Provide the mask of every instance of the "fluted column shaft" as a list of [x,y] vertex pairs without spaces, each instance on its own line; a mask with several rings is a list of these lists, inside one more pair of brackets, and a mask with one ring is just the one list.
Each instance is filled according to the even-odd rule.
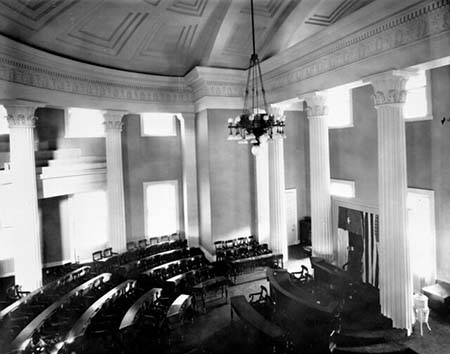
[[407,183],[406,154],[405,125],[402,108],[406,97],[404,86],[409,73],[394,71],[374,76],[369,79],[374,87],[375,95],[375,106],[377,110],[378,128],[378,170],[380,223],[379,227],[380,247],[379,251],[380,267],[379,281],[380,285],[380,298],[382,314],[392,319],[394,327],[407,329],[410,334],[413,321],[412,307],[413,303],[413,284],[410,260],[409,245],[407,235],[407,209],[406,205]]
[[115,252],[122,252],[126,251],[126,245],[127,241],[126,234],[125,205],[123,175],[122,150],[121,134],[122,130],[122,119],[126,112],[120,111],[108,111],[104,113],[107,167],[107,188],[108,210],[108,232],[111,246]]
[[14,228],[16,243],[16,248],[14,260],[15,270],[15,284],[21,285],[23,290],[33,291],[42,285],[42,258],[38,201],[36,177],[34,131],[36,118],[34,114],[37,106],[21,102],[4,104],[7,111],[7,116],[10,132],[10,157],[14,196]]
[[183,156],[183,190],[184,212],[184,226],[189,246],[194,247],[199,247],[199,223],[198,200],[197,175],[196,133],[195,130],[195,113],[183,113],[180,121],[181,123]]
[[259,148],[259,151],[255,158],[256,182],[256,196],[257,218],[257,234],[259,243],[270,243],[270,207],[269,184],[269,162],[268,143],[262,143]]
[[305,97],[307,104],[307,112],[309,121],[310,147],[310,178],[311,200],[311,234],[312,252],[313,256],[321,257],[329,261],[333,260],[333,245],[331,221],[330,171],[329,143],[327,119],[328,109],[326,105],[326,96],[322,93],[313,93]]
[[269,146],[269,190],[270,212],[270,248],[274,252],[283,254],[284,261],[287,261],[288,257],[287,234],[286,209],[285,184],[284,151],[283,138],[278,137],[268,142]]

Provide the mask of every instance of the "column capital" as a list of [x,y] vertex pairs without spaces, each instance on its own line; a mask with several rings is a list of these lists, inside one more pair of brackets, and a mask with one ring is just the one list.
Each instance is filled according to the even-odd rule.
[[314,92],[308,93],[302,96],[302,98],[306,103],[306,110],[308,119],[315,118],[325,118],[328,114],[327,98],[327,94],[323,91],[316,91]]
[[103,113],[105,128],[106,131],[111,130],[117,130],[122,131],[123,122],[122,121],[123,117],[127,114],[128,114],[128,111],[116,110],[107,110]]
[[401,70],[389,70],[391,71],[384,72],[367,77],[362,81],[366,82],[370,82],[373,87],[375,92],[373,96],[375,108],[385,105],[404,105],[406,98],[405,84],[409,77],[415,75],[415,71]]
[[34,128],[36,120],[39,119],[35,115],[35,110],[40,107],[44,106],[44,104],[39,102],[20,100],[2,100],[0,103],[4,106],[7,112],[7,119],[9,128]]

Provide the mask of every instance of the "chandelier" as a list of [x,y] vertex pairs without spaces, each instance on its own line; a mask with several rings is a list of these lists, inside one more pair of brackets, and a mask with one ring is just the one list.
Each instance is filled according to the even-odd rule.
[[[260,144],[270,139],[277,137],[285,138],[284,128],[285,126],[285,117],[269,112],[266,99],[259,59],[255,49],[255,40],[254,19],[253,0],[251,0],[251,12],[252,34],[253,53],[250,57],[250,64],[247,73],[247,77],[243,108],[241,114],[235,118],[228,118],[228,125],[229,133],[228,140],[235,140],[241,144],[253,144],[252,152],[255,156],[259,149]],[[262,103],[263,109],[260,108]]]

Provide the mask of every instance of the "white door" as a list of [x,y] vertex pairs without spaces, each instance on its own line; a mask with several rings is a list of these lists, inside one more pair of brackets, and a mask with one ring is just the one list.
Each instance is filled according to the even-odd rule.
[[288,245],[293,245],[299,243],[298,237],[297,224],[298,226],[297,211],[297,198],[296,189],[289,189],[285,191],[286,199],[286,211],[287,231],[287,235]]

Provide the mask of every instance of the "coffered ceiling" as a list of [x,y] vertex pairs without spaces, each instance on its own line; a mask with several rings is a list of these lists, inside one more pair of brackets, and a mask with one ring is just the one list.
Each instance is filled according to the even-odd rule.
[[[247,67],[251,50],[250,0],[0,0],[0,33],[23,43],[66,57],[89,63],[130,71],[164,75],[183,76],[196,65],[243,69]],[[369,0],[255,0],[255,26],[257,50],[263,60],[301,41],[373,1]]]

